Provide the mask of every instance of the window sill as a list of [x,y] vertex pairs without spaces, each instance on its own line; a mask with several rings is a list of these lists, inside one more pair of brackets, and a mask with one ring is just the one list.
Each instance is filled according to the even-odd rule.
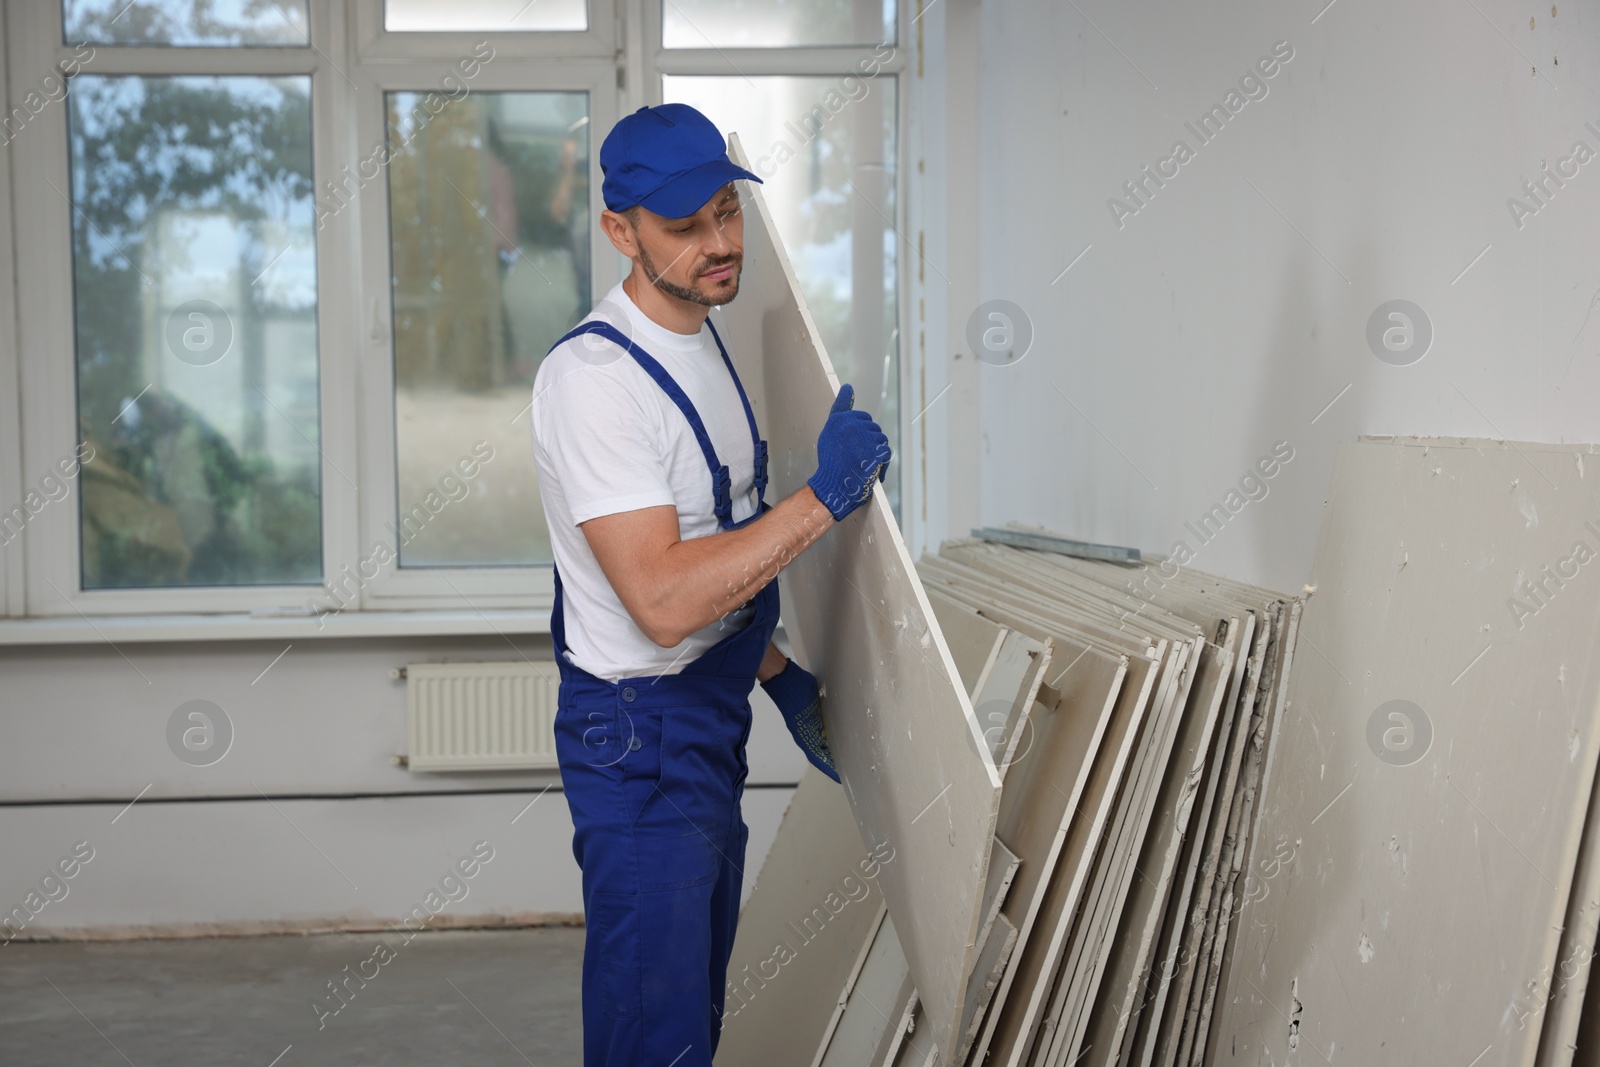
[[0,619],[0,646],[260,640],[544,634],[549,632],[549,609],[462,611],[435,610],[346,612],[317,617],[269,614],[110,615],[14,619]]

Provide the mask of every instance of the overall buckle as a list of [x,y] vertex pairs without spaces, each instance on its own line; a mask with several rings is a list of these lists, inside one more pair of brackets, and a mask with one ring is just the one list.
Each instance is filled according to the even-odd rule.
[[754,485],[759,497],[764,497],[764,491],[768,483],[768,443],[765,439],[757,441],[755,448]]
[[714,510],[716,515],[724,524],[731,523],[732,504],[731,497],[731,478],[728,467],[724,464],[718,467],[713,477]]

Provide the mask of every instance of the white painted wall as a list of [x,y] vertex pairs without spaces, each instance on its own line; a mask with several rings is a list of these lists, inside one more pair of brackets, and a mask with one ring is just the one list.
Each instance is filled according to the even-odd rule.
[[[1581,167],[1537,214],[1515,225],[1506,200],[1580,141],[1600,153],[1600,14],[1593,5],[1442,0],[1403,4],[1340,0],[1312,22],[1326,3],[1206,5],[1025,2],[980,4],[978,115],[980,291],[953,299],[1011,299],[1031,317],[1036,339],[1020,364],[981,367],[981,514],[986,523],[1023,520],[1078,537],[1164,551],[1186,538],[1198,568],[1294,590],[1307,580],[1335,446],[1360,434],[1452,434],[1546,441],[1600,441],[1600,157]],[[1436,330],[1431,351],[1410,367],[1380,363],[1364,340],[1368,315],[1391,298],[1420,304]],[[1295,455],[1207,546],[1185,530],[1281,440]],[[1185,130],[1281,40],[1294,56],[1208,145]],[[1118,228],[1106,202],[1183,137],[1196,156]],[[929,542],[967,531],[935,515]]]
[[[388,672],[409,662],[549,659],[548,636],[518,636],[515,650],[500,638],[326,639],[298,643],[262,676],[284,643],[136,644],[0,649],[0,912],[16,907],[77,841],[88,841],[97,854],[67,886],[67,897],[40,910],[28,932],[106,931],[131,927],[257,929],[399,918],[479,839],[498,851],[465,898],[448,906],[440,923],[498,916],[572,916],[582,913],[579,873],[570,850],[571,822],[553,773],[415,774],[391,761],[406,750],[405,686]],[[757,688],[745,817],[752,831],[747,863],[752,882],[804,765],[777,712]],[[236,733],[231,751],[212,767],[192,768],[170,752],[164,731],[174,707],[196,698],[212,700],[227,712]]]

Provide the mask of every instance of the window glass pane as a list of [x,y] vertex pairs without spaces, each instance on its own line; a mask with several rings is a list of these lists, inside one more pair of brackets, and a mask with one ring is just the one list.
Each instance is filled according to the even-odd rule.
[[668,48],[729,48],[893,44],[896,39],[896,0],[663,0],[663,45]]
[[452,0],[448,4],[436,0],[385,0],[385,29],[392,31],[424,31],[451,32],[582,31],[588,29],[587,0]]
[[[856,385],[857,406],[874,414],[899,452],[898,234],[892,221],[897,214],[896,85],[893,76],[851,77],[665,77],[664,99],[694,105],[727,133],[738,133],[755,172],[764,179],[763,191],[829,355],[842,381]],[[898,509],[900,462],[891,463],[885,488]]]
[[310,78],[83,76],[74,79],[70,102],[70,175],[79,433],[97,454],[84,468],[81,514],[83,588],[315,583],[321,578],[321,512]]
[[308,0],[84,0],[63,0],[64,42],[116,45],[207,46],[308,46]]
[[430,109],[438,94],[399,92],[388,94],[398,512],[395,531],[401,566],[522,565],[552,560],[530,444],[528,416],[534,375],[551,345],[591,309],[588,96],[580,92],[482,92]]

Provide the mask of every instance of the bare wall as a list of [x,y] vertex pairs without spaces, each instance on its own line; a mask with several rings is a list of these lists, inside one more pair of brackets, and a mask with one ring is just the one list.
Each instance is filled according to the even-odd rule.
[[[392,759],[406,751],[405,684],[388,673],[410,662],[550,658],[548,636],[503,638],[327,639],[296,642],[280,660],[286,642],[91,645],[0,649],[0,911],[17,906],[76,844],[85,840],[95,855],[29,923],[27,934],[165,930],[268,930],[401,918],[481,840],[497,854],[430,926],[481,918],[568,919],[582,912],[578,869],[570,851],[571,823],[554,773],[414,774]],[[752,882],[804,763],[775,710],[758,688],[750,747],[751,776],[745,809],[751,832],[749,871]],[[197,768],[180,761],[167,746],[166,724],[175,707],[192,699],[208,699],[224,709],[235,728],[232,747],[218,763]]]
[[[1592,5],[1437,1],[1399,5],[1353,0],[1221,5],[982,3],[979,40],[980,290],[970,301],[1011,300],[1032,323],[1032,348],[1017,362],[995,357],[981,367],[981,515],[990,524],[1019,519],[1081,537],[1167,552],[1184,540],[1199,568],[1295,590],[1307,579],[1336,444],[1362,434],[1452,434],[1557,442],[1600,441],[1600,253],[1600,160],[1574,156],[1600,152],[1600,16]],[[1432,324],[1433,342],[1419,361],[1397,319],[1382,361],[1367,340],[1369,317],[1389,300],[1412,301]],[[1294,457],[1258,483],[1239,483],[1281,441]],[[1541,207],[1522,188],[1548,165],[1568,177],[1546,181]],[[1227,120],[1199,126],[1214,104]]]

